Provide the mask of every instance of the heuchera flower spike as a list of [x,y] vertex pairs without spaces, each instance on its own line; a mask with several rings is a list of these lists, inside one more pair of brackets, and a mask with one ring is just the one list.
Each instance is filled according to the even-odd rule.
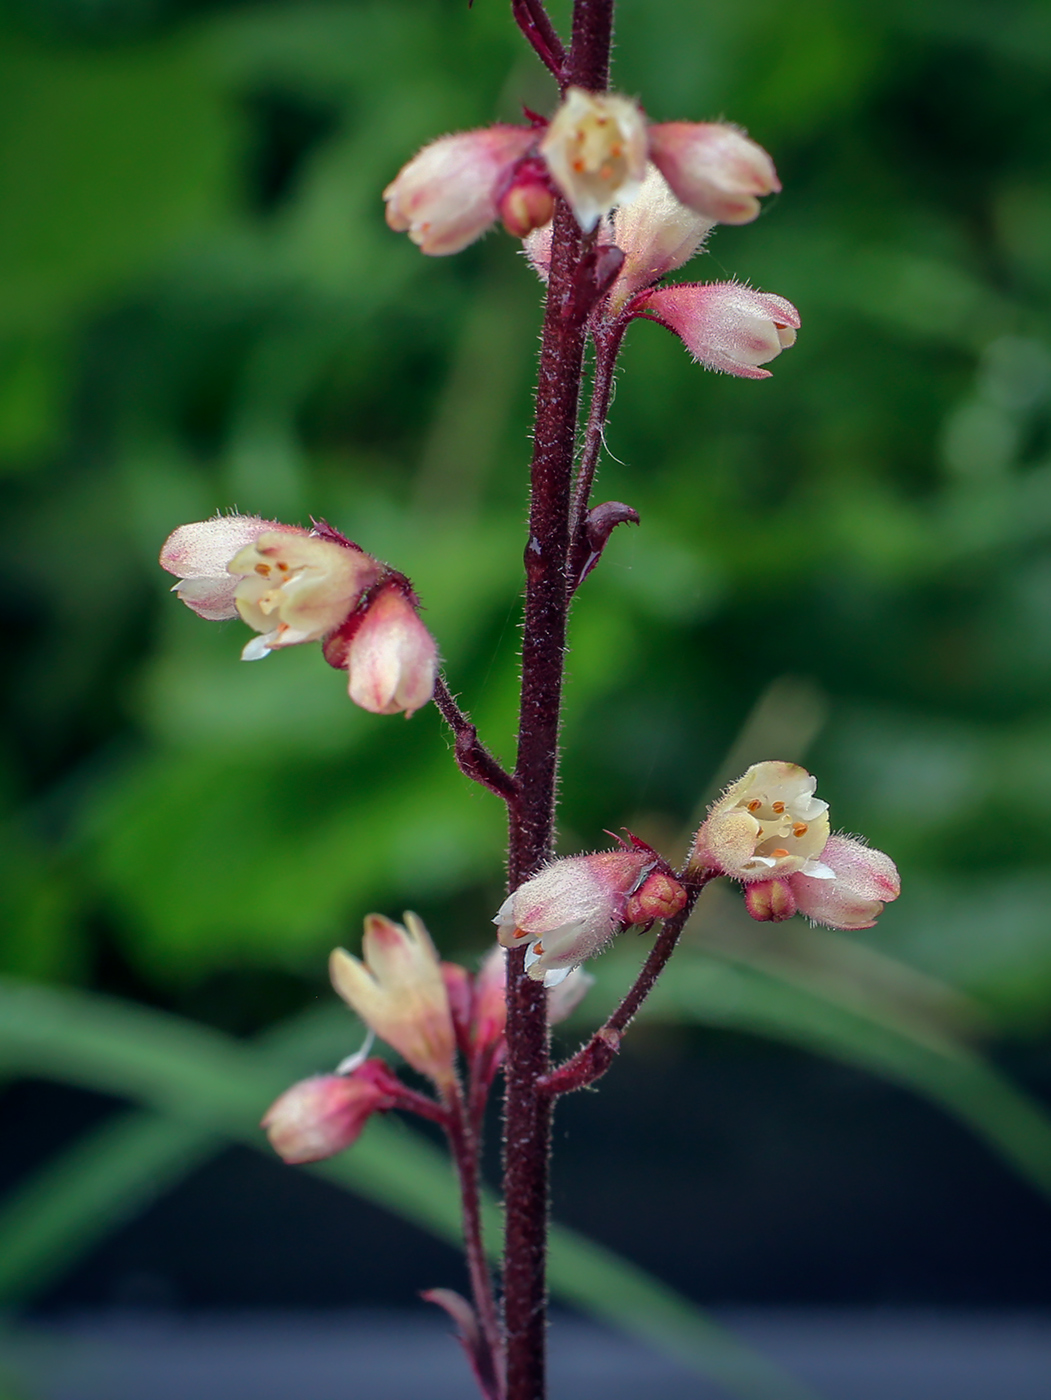
[[685,205],[714,222],[739,225],[754,220],[760,212],[759,197],[782,189],[773,162],[767,152],[735,127],[727,124],[675,122],[650,126],[648,134],[650,158],[660,169],[676,197]]
[[529,976],[551,987],[562,981],[572,969],[601,950],[614,935],[633,923],[647,923],[676,914],[685,904],[687,893],[655,853],[647,849],[628,849],[566,858],[552,863],[508,897],[495,917],[499,940],[506,948],[527,945],[526,965]]
[[366,917],[363,944],[364,962],[337,948],[330,957],[330,973],[333,987],[377,1035],[395,1048],[414,1069],[431,1078],[445,1095],[453,1090],[456,1040],[450,1005],[439,958],[425,926],[415,914],[406,913],[404,926],[376,914]]
[[631,306],[632,314],[654,319],[679,336],[695,359],[711,369],[742,377],[758,379],[769,377],[770,372],[759,367],[777,357],[782,350],[794,344],[800,324],[799,312],[785,298],[755,291],[735,282],[703,284],[677,284],[642,293]]

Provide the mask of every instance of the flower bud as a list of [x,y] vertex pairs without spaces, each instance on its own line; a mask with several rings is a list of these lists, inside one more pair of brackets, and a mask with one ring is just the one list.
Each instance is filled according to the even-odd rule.
[[276,648],[319,640],[338,628],[357,605],[364,591],[379,578],[379,562],[333,532],[322,534],[251,517],[231,516],[185,525],[173,532],[161,550],[161,566],[182,579],[175,591],[196,613],[213,621],[240,615],[260,636],[249,642],[241,653],[245,660],[260,659]]
[[441,256],[458,252],[480,237],[499,215],[498,201],[515,163],[525,156],[536,140],[535,128],[499,125],[442,137],[423,148],[400,172],[384,192],[387,222],[394,231],[406,231],[425,254]]
[[617,208],[613,215],[612,242],[625,253],[625,260],[611,295],[610,313],[615,315],[637,291],[654,284],[659,278],[681,266],[697,252],[713,225],[712,220],[701,216],[678,201],[655,165],[649,164],[638,196],[628,205]]
[[546,169],[539,160],[529,159],[520,163],[514,172],[511,182],[499,200],[498,211],[505,230],[513,236],[524,239],[534,230],[545,226],[553,219],[555,198]]
[[829,834],[827,804],[814,796],[817,780],[796,764],[768,761],[751,766],[712,806],[696,836],[691,861],[691,868],[712,870],[744,882],[779,879],[801,871],[817,880],[834,878],[834,872],[820,859]]
[[384,1077],[390,1073],[380,1059],[368,1062],[352,1075],[327,1074],[308,1078],[292,1086],[273,1103],[262,1121],[274,1150],[286,1163],[296,1164],[323,1160],[351,1146],[358,1138],[372,1113],[393,1108],[397,1100],[384,1088]]
[[801,318],[787,299],[753,290],[736,283],[680,284],[656,289],[637,298],[632,311],[658,321],[680,337],[694,358],[713,370],[756,379],[769,377],[769,371],[759,368],[794,343]]
[[636,103],[619,95],[592,93],[578,87],[569,87],[538,147],[556,184],[585,232],[594,228],[600,216],[617,204],[626,204],[637,195],[645,175],[647,140],[645,120]]
[[354,631],[341,662],[330,655],[328,659],[347,668],[349,697],[361,707],[375,714],[414,713],[432,698],[437,673],[438,657],[436,643],[419,618],[415,606],[398,582],[389,582],[375,595]]
[[377,1035],[396,1049],[412,1067],[434,1080],[443,1091],[451,1087],[454,1077],[455,1034],[449,1001],[438,956],[425,926],[415,914],[406,913],[404,927],[374,913],[365,920],[364,963],[340,948],[331,953],[330,974],[335,989]]
[[525,963],[530,976],[550,987],[558,984],[581,962],[598,952],[612,937],[640,916],[647,921],[664,915],[650,911],[676,902],[670,886],[678,882],[665,870],[670,885],[659,883],[640,905],[628,910],[631,896],[641,892],[650,873],[664,865],[649,849],[627,849],[556,860],[508,897],[495,918],[500,942],[509,948],[529,944]]
[[843,930],[854,930],[872,927],[886,903],[894,900],[900,895],[900,879],[893,861],[882,852],[868,847],[860,841],[841,835],[829,836],[821,854],[821,863],[832,871],[833,879],[815,879],[804,870],[790,877],[789,881],[798,911],[816,923]]
[[760,212],[759,197],[781,189],[774,165],[766,151],[733,126],[725,124],[674,122],[649,127],[650,157],[660,169],[680,202],[714,222],[741,224],[754,220]]
[[687,893],[681,883],[666,869],[658,868],[647,875],[638,890],[629,896],[625,905],[625,919],[628,924],[647,924],[657,920],[665,920],[680,912],[686,903]]
[[[748,884],[745,893],[745,902],[747,910],[751,917],[758,921],[782,922],[792,917],[796,912],[796,903],[791,883],[794,876],[784,880],[761,880]],[[808,877],[798,876],[803,879]]]

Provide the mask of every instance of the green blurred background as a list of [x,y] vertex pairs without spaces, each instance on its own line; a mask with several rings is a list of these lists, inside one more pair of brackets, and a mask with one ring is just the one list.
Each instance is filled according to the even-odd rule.
[[[514,242],[496,233],[455,259],[427,259],[383,224],[380,190],[419,145],[438,134],[552,106],[552,89],[498,0],[400,0],[319,4],[205,0],[7,0],[0,30],[0,455],[7,681],[3,694],[2,970],[13,977],[128,997],[241,1037],[326,998],[323,965],[333,942],[354,942],[365,911],[418,909],[447,955],[473,957],[487,944],[502,886],[501,805],[458,775],[433,709],[405,721],[361,713],[313,647],[241,665],[242,626],[204,624],[170,596],[155,555],[172,527],[231,507],[295,522],[321,516],[413,578],[461,699],[496,752],[511,760],[530,402],[541,290]],[[705,374],[660,327],[639,323],[629,332],[598,491],[639,509],[642,528],[618,531],[573,613],[563,777],[562,850],[590,849],[623,824],[674,854],[727,758],[806,757],[840,828],[863,833],[900,863],[905,892],[872,932],[838,937],[741,929],[728,900],[691,937],[708,958],[781,973],[975,1036],[1037,1084],[1051,1060],[1051,888],[1042,792],[1051,772],[1051,5],[850,0],[621,0],[615,78],[656,119],[727,117],[774,153],[785,189],[752,227],[720,229],[683,277],[744,279],[799,306],[803,332],[762,384]],[[711,1065],[732,1052],[711,1033],[676,1029],[671,1007],[624,1074],[643,1096],[646,1066]]]

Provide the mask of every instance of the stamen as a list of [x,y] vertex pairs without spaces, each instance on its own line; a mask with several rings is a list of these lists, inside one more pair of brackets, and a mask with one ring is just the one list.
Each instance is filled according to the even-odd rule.
[[255,567],[254,571],[263,577],[269,577],[270,571],[270,566],[264,563],[258,563]]
[[808,830],[808,824],[804,822],[798,821],[793,824],[793,833],[795,837],[800,838],[806,834]]
[[785,810],[785,803],[781,801],[777,801],[772,804],[772,810],[779,815],[783,814]]
[[771,852],[771,855],[776,858],[780,858],[787,857],[789,854],[788,850],[784,848],[777,848]]
[[762,805],[762,801],[759,799],[753,799],[747,803],[747,809],[753,813],[758,810]]

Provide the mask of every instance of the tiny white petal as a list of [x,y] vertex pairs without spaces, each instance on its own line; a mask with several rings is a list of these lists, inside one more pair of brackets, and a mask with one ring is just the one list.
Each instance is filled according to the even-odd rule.
[[815,879],[827,880],[836,878],[836,872],[831,868],[819,860],[812,859],[805,862],[798,874]]
[[502,904],[497,914],[491,921],[498,926],[514,925],[514,918],[511,911],[515,896],[513,892],[505,900]]
[[337,1065],[335,1073],[339,1075],[349,1075],[358,1069],[367,1059],[375,1040],[375,1033],[370,1028],[360,1049],[352,1055],[346,1057]]
[[252,661],[264,658],[270,654],[271,648],[268,644],[268,636],[256,636],[249,641],[242,650],[241,659],[245,661]]
[[[549,971],[545,973],[543,985],[547,988],[552,988],[557,986],[563,982],[575,969],[571,968],[561,968]],[[526,965],[529,966],[529,956],[527,952]],[[540,959],[534,958],[534,962]]]

